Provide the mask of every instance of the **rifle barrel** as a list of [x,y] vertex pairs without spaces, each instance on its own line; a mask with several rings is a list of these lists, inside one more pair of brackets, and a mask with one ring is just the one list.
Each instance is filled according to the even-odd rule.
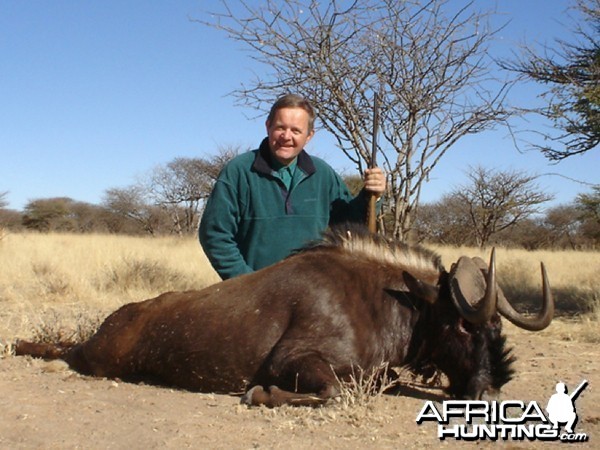
[[[369,168],[376,167],[377,140],[379,116],[379,100],[378,95],[376,92],[374,95],[373,119],[372,136],[372,151],[369,164]],[[367,216],[367,224],[368,228],[371,233],[376,233],[377,229],[376,205],[377,199],[375,195],[371,194],[368,207]]]
[[372,151],[371,155],[370,168],[376,167],[377,140],[379,119],[379,97],[377,93],[375,93],[374,96],[373,120],[372,133]]

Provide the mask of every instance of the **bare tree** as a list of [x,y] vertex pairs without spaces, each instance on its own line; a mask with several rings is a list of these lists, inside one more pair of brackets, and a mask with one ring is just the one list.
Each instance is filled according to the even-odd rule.
[[211,193],[215,181],[224,165],[238,153],[239,149],[231,147],[221,147],[217,155],[207,158],[176,158],[164,166],[157,167],[150,176],[147,189],[150,197],[156,204],[166,209],[171,217],[175,231],[179,234],[188,234],[196,230],[199,211],[203,203]]
[[149,187],[149,193],[154,202],[167,210],[173,221],[173,226],[178,234],[189,233],[194,229],[200,203],[210,192],[212,185],[202,169],[203,161],[196,158],[177,158],[163,166],[157,167],[150,176]]
[[478,246],[485,247],[494,234],[513,226],[524,219],[540,211],[539,205],[552,199],[553,197],[541,191],[534,182],[537,177],[518,171],[496,171],[479,167],[471,168],[467,174],[470,182],[455,189],[451,195],[465,205],[468,218]]
[[138,224],[145,232],[151,235],[155,235],[158,231],[160,220],[160,215],[155,207],[148,202],[145,189],[139,185],[134,185],[127,188],[113,188],[106,190],[103,202],[104,207],[112,213],[131,220]]
[[475,245],[475,239],[469,219],[467,205],[456,196],[447,194],[436,202],[423,204],[419,209],[419,213],[415,220],[410,236],[417,242],[421,242],[425,241],[443,245]]
[[209,158],[203,158],[204,163],[202,167],[206,177],[211,180],[211,186],[215,182],[224,166],[232,159],[243,151],[249,151],[250,149],[244,149],[240,146],[230,145],[223,145],[218,147],[218,151],[216,155],[213,155]]
[[374,94],[379,92],[381,101],[381,160],[390,177],[387,207],[393,218],[391,233],[402,239],[409,230],[418,205],[421,188],[442,156],[462,137],[483,131],[505,122],[511,114],[504,105],[508,84],[493,78],[491,62],[487,58],[488,45],[495,32],[486,25],[488,14],[474,12],[472,2],[457,8],[456,3],[443,0],[419,1],[377,0],[356,0],[351,3],[290,0],[284,1],[267,0],[259,6],[249,2],[233,2],[222,0],[224,12],[212,14],[213,20],[202,22],[224,31],[251,50],[250,57],[272,69],[270,75],[259,77],[235,92],[241,103],[263,109],[286,90],[298,93],[313,101],[322,126],[336,137],[338,146],[355,165],[361,174],[370,161],[370,135],[372,127],[372,109]]
[[[199,210],[203,202],[210,194],[217,177],[224,165],[239,152],[239,148],[228,146],[219,148],[218,154],[205,158],[176,158],[165,165],[156,167],[142,180],[126,188],[114,188],[106,190],[103,204],[108,212],[127,219],[134,222],[146,232],[152,235],[160,233],[175,233],[180,235],[195,232]],[[124,225],[112,224],[118,227]]]

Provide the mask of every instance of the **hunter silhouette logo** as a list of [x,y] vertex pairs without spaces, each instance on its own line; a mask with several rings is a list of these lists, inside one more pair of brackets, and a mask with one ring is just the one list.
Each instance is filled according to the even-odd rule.
[[[417,416],[416,423],[420,425],[425,421],[432,421],[438,424],[437,435],[440,440],[451,438],[470,441],[488,439],[495,441],[499,439],[556,441],[571,442],[587,442],[589,438],[586,433],[575,433],[574,428],[578,419],[574,402],[589,383],[584,379],[569,396],[565,383],[558,382],[555,389],[556,393],[551,396],[546,407],[547,416],[536,401],[525,402],[518,400],[494,401],[472,400],[452,400],[444,401],[438,406],[432,401],[427,401]],[[559,430],[564,423],[564,431]]]
[[571,395],[567,395],[567,388],[565,384],[561,382],[556,384],[556,394],[552,395],[546,408],[549,420],[553,423],[553,429],[559,429],[559,423],[566,423],[565,431],[570,434],[574,433],[573,429],[578,419],[574,403],[576,399],[584,388],[588,385],[588,381],[584,380],[575,390]]

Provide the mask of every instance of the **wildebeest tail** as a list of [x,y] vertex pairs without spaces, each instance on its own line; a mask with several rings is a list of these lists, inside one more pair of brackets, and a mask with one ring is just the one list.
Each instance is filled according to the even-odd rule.
[[73,346],[73,344],[38,343],[21,340],[16,340],[14,347],[16,356],[27,355],[50,360],[55,359],[63,359],[65,355]]

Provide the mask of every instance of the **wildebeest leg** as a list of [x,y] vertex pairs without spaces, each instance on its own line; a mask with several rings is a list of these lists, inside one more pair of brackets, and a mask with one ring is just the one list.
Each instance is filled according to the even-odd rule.
[[301,358],[285,363],[280,372],[272,371],[273,380],[279,384],[293,390],[285,390],[275,386],[270,386],[267,391],[260,385],[252,387],[241,399],[242,403],[254,406],[264,405],[268,407],[280,406],[284,404],[296,406],[318,406],[323,404],[329,399],[339,394],[338,382],[330,365],[317,355],[308,355]]
[[270,386],[266,392],[262,386],[255,386],[247,391],[241,399],[241,403],[251,406],[258,406],[263,405],[271,408],[286,404],[294,406],[319,406],[325,403],[330,396],[326,398],[311,394],[306,394],[287,391],[280,389],[276,386]]

